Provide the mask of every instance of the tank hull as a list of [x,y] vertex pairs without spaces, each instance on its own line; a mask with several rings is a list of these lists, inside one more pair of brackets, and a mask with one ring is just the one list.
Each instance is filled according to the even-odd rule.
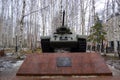
[[[69,35],[64,36],[66,35],[62,36],[64,35],[60,36],[60,34],[58,37],[58,34],[56,40],[54,36],[56,35],[54,35],[50,37],[43,37],[41,38],[41,42],[42,52],[55,52],[57,48],[58,49],[68,50],[70,52],[86,52],[86,39],[84,38],[78,37],[74,35],[71,35],[67,36]],[[64,38],[67,37],[66,39]]]

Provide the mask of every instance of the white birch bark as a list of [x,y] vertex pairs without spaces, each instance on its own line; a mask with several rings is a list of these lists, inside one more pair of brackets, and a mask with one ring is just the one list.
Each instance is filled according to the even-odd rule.
[[26,4],[25,0],[23,0],[23,5],[21,18],[20,23],[20,41],[19,39],[20,43],[20,48],[22,51],[22,47],[23,37],[23,30],[24,20],[25,8]]

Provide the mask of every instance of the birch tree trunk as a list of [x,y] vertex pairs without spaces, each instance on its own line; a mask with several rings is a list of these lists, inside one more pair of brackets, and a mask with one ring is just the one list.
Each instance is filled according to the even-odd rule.
[[113,31],[114,37],[114,52],[116,57],[117,55],[117,41],[116,38],[117,40],[117,35],[116,30],[117,32],[116,28],[116,24],[115,11],[115,0],[112,0],[112,6],[113,18],[113,29],[114,33]]
[[118,11],[120,15],[120,0],[116,0],[118,7]]
[[25,8],[26,4],[25,0],[23,0],[23,5],[21,18],[20,23],[20,41],[19,39],[20,43],[20,48],[22,51],[22,47],[23,37],[23,30],[24,20]]

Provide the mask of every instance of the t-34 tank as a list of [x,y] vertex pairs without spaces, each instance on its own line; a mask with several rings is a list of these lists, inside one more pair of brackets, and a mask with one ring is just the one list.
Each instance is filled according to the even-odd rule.
[[62,26],[56,29],[56,32],[51,36],[42,36],[41,38],[41,42],[42,52],[55,52],[55,51],[60,49],[61,51],[61,49],[66,50],[72,52],[86,52],[86,38],[84,38],[78,35],[72,33],[70,29],[68,27],[64,26],[64,19],[65,11],[63,11],[63,19]]

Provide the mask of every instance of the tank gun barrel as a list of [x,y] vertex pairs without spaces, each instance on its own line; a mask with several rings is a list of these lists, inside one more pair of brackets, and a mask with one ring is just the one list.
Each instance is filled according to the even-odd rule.
[[63,12],[63,18],[62,25],[64,28],[64,23],[65,13],[65,9]]

